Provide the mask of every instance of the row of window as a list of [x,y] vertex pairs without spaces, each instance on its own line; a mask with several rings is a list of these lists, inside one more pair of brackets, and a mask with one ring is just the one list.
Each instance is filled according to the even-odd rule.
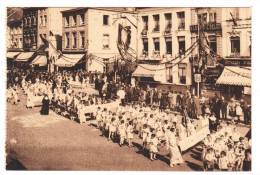
[[40,22],[39,26],[46,26],[47,24],[47,15],[41,15],[40,18]]
[[69,16],[65,16],[64,19],[64,26],[67,27],[80,25],[84,25],[85,21],[85,15],[83,14],[79,14],[77,15]]
[[84,49],[85,47],[85,32],[83,31],[79,31],[81,32],[66,32],[65,35],[65,48],[69,49],[73,48],[74,49],[80,48],[78,49]]
[[[85,32],[83,31],[79,32],[66,32],[65,35],[65,41],[64,45],[66,49],[82,49],[86,48],[85,43]],[[102,45],[103,45],[103,49],[109,49],[110,47],[110,35],[108,34],[103,34]]]
[[[185,12],[183,11],[181,12],[177,12],[178,24],[178,29],[180,30],[184,30],[185,28]],[[155,32],[159,32],[160,30],[160,15],[158,14],[156,14],[152,16],[153,22],[153,26],[152,31]],[[166,22],[165,31],[166,32],[170,32],[170,31],[172,27],[172,13],[165,13],[164,16]],[[143,34],[147,34],[146,33],[148,29],[148,26],[149,16],[142,16],[143,26],[144,26],[142,35]]]
[[25,17],[23,23],[23,24],[26,28],[28,26],[29,27],[33,25],[37,25],[37,21],[36,16],[28,16],[30,17]]
[[[179,36],[178,39],[178,52],[179,54],[183,54],[185,51],[185,36]],[[160,38],[153,38],[153,47],[154,53],[152,53],[159,56],[160,54]],[[166,50],[166,54],[168,54],[172,55],[172,38],[170,37],[166,37],[165,40]],[[143,40],[143,54],[146,55],[148,54],[149,47],[148,40],[149,39],[145,38]]]
[[[236,37],[230,37],[231,51],[231,55],[234,56],[239,56],[240,54],[240,37],[238,36],[234,36]],[[217,43],[216,36],[209,36],[208,38],[210,50],[210,52],[215,53],[217,53]],[[183,36],[179,36],[178,39],[178,52],[179,54],[183,54],[185,51],[185,37]],[[160,55],[160,39],[158,38],[153,38],[153,46],[154,54],[156,54]],[[172,38],[168,37],[166,37],[165,40],[166,50],[166,54],[168,54],[172,55]],[[148,54],[149,44],[148,45],[148,40],[149,39],[145,38],[143,40],[143,54],[146,55]]]
[[[85,24],[85,15],[83,14],[78,14],[80,15],[66,16],[64,18],[64,26],[67,27],[76,26],[80,26]],[[103,17],[102,15],[103,25],[109,25],[109,15],[103,15]]]
[[199,14],[197,15],[198,23],[205,24],[208,22],[216,22],[217,20],[217,16],[216,12],[212,12],[210,13],[205,13]]
[[22,28],[20,27],[16,27],[9,30],[11,31],[9,32],[11,35],[14,34],[22,34]]

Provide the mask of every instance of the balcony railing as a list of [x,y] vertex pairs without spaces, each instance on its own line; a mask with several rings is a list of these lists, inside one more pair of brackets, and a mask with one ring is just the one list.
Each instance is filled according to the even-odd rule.
[[240,57],[240,52],[234,52],[230,54],[230,58],[235,58]]
[[[206,32],[213,32],[222,31],[222,27],[220,23],[213,22],[209,22],[203,25],[201,25],[201,29]],[[190,31],[193,32],[198,32],[198,25],[191,25],[190,27]]]

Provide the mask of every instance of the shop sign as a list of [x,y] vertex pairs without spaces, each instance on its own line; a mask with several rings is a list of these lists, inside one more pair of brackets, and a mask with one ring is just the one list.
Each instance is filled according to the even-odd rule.
[[225,59],[225,66],[243,66],[250,67],[251,65],[251,60],[250,59],[244,60],[246,59]]
[[194,79],[196,83],[202,82],[201,81],[201,74],[194,74]]

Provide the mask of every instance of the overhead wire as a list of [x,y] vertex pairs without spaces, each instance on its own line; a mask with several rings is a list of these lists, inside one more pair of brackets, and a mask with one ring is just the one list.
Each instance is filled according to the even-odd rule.
[[[186,56],[189,56],[195,48],[196,45],[193,45],[193,48],[185,55],[184,56],[183,58],[182,58],[177,62],[173,64],[169,65],[167,65],[167,68],[171,68],[174,67],[180,63],[185,59],[188,57]],[[139,66],[147,70],[152,71],[156,71],[165,70],[166,68],[166,67],[155,69],[148,68],[140,64],[137,66]]]

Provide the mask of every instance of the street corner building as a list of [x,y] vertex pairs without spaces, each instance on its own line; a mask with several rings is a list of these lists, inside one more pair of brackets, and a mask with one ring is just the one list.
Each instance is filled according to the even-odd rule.
[[7,14],[6,33],[6,48],[7,80],[6,95],[7,105],[6,170],[130,170],[195,171],[251,171],[251,42],[252,38],[251,27],[251,7],[200,7],[60,7],[9,7],[5,10]]

